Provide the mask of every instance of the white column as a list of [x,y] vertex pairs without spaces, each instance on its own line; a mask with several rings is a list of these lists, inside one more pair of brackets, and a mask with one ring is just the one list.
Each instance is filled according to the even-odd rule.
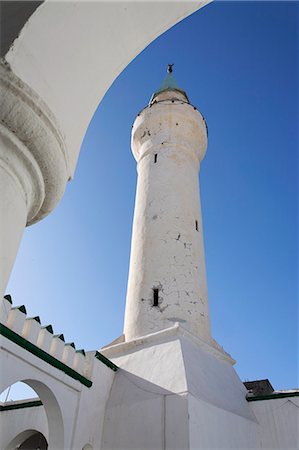
[[186,96],[178,90],[168,90],[157,95],[151,105],[140,112],[133,126],[132,137],[132,150],[137,162],[138,178],[133,229],[124,332],[126,341],[172,326],[177,321],[194,334],[206,340],[210,340],[210,327],[205,266],[198,174],[200,163],[205,154],[207,143],[207,133],[203,116],[187,100]]
[[0,297],[4,294],[25,226],[36,222],[47,215],[55,206],[63,194],[68,177],[68,160],[64,142],[54,117],[47,107],[35,92],[14,75],[7,66],[0,64],[0,71],[0,213]]

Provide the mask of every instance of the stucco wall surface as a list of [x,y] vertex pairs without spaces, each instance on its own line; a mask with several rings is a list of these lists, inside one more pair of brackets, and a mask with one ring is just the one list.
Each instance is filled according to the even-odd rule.
[[135,449],[144,450],[160,449],[171,450],[180,450],[188,448],[188,407],[186,397],[177,395],[126,371],[122,370],[116,375],[107,407],[105,418],[102,448],[106,450],[110,449],[129,450]]
[[48,424],[46,414],[43,406],[39,406],[35,407],[5,411],[1,411],[0,432],[0,448],[4,450],[13,449],[18,445],[18,442],[14,442],[15,444],[13,448],[8,445],[13,442],[15,438],[22,434],[21,438],[21,442],[23,442],[26,431],[35,430],[41,432],[48,440]]
[[[210,327],[200,199],[198,177],[199,166],[207,147],[207,134],[205,122],[200,112],[188,103],[186,96],[176,90],[170,90],[157,95],[154,102],[139,113],[134,123],[132,131],[132,150],[137,162],[138,178],[133,227],[124,332],[126,341],[169,327],[176,322],[183,323],[185,328],[206,340],[210,341]],[[153,302],[153,290],[158,290],[158,301],[156,306]]]
[[[2,336],[1,335],[0,382],[0,392],[18,381],[23,381],[35,390],[42,402],[47,416],[48,433],[44,436],[48,437],[49,449],[64,449],[81,450],[86,443],[90,443],[99,449],[102,436],[104,414],[115,372],[96,359],[93,352],[87,353],[90,365],[88,371],[93,384],[88,388],[62,371],[54,367]],[[11,434],[17,435],[20,427],[18,416],[19,412],[15,414],[12,410],[10,425]],[[33,408],[23,411],[23,415],[29,416],[24,419],[24,424],[31,424],[30,418]],[[5,418],[6,411],[0,415]]]
[[260,426],[252,415],[252,419],[246,418],[224,409],[216,407],[197,398],[192,395],[188,395],[188,411],[190,419],[189,425],[190,443],[190,450],[196,450],[203,449],[207,450],[214,449],[257,449],[261,448],[259,436],[260,430]]
[[251,402],[250,406],[260,425],[260,437],[262,445],[262,448],[273,449],[290,449],[294,450],[299,448],[299,397],[291,397],[289,398],[281,398]]
[[246,390],[231,364],[219,353],[217,357],[211,347],[202,348],[183,336],[174,336],[158,343],[142,345],[133,352],[113,356],[109,356],[109,349],[107,355],[121,368],[137,376],[174,393],[180,394],[188,392],[197,398],[218,407],[254,421],[254,416],[246,401]]
[[246,399],[246,390],[230,363],[225,359],[201,348],[185,338],[181,337],[149,345],[140,344],[140,348],[121,355],[121,347],[128,349],[128,344],[119,344],[120,355],[112,358],[121,368],[114,381],[105,416],[104,437],[104,449],[162,449],[219,449],[255,449],[260,448],[260,426]]

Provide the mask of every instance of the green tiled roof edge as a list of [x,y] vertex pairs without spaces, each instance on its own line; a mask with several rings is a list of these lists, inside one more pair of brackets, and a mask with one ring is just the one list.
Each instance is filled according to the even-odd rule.
[[100,352],[96,351],[95,358],[96,358],[102,362],[106,365],[111,369],[114,371],[117,371],[118,369],[118,367],[111,361],[102,354]]
[[83,376],[71,368],[55,358],[51,355],[25,339],[24,338],[2,324],[0,324],[0,334],[7,338],[13,342],[54,367],[62,371],[69,376],[89,388],[92,386],[92,381]]
[[299,391],[295,392],[288,392],[274,393],[266,395],[248,396],[246,398],[247,401],[249,402],[266,400],[282,398],[294,397],[298,397],[299,395]]
[[34,401],[30,401],[19,403],[5,405],[0,405],[0,411],[6,411],[19,409],[35,407],[41,406],[43,405],[41,401],[39,400],[32,400]]

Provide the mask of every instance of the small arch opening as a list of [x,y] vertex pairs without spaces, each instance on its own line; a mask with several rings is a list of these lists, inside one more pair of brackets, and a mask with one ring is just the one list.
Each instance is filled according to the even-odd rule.
[[157,153],[155,154],[154,155],[154,163],[157,163],[157,155],[158,157]]
[[28,429],[18,434],[10,443],[7,448],[7,450],[48,450],[48,443],[44,435],[40,432],[36,430],[32,429]]
[[195,220],[195,227],[196,231],[199,231],[198,224],[198,220]]
[[27,449],[39,449],[52,448],[63,448],[64,442],[64,428],[62,415],[60,407],[54,394],[50,388],[44,383],[35,379],[24,379],[20,381],[16,381],[3,391],[1,395],[3,420],[9,420],[10,411],[13,410],[16,417],[26,415],[26,429],[23,428],[24,422],[17,420],[12,427],[12,423],[4,427],[5,433],[2,437],[4,450]]

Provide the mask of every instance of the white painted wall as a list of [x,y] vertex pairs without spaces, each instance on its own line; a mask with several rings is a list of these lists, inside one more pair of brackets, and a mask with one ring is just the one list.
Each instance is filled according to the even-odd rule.
[[[46,414],[43,406],[42,406],[28,408],[11,410],[1,412],[0,431],[1,449],[6,450],[15,449],[17,445],[24,441],[26,438],[26,431],[33,430],[41,432],[48,441],[48,424]],[[18,442],[14,439],[19,436]],[[14,446],[10,445],[14,442]],[[27,433],[29,438],[30,433]]]
[[[42,432],[49,441],[49,449],[82,450],[88,444],[87,448],[111,450],[154,449],[177,450],[218,449],[298,449],[298,397],[247,403],[246,390],[234,371],[229,356],[222,351],[199,340],[178,325],[170,329],[146,336],[138,340],[120,344],[104,349],[105,355],[113,355],[113,359],[121,367],[117,372],[113,372],[94,357],[94,352],[88,352],[88,370],[93,383],[92,388],[86,388],[68,376],[4,338],[1,343],[2,348],[0,364],[2,388],[19,380],[25,381],[39,394],[44,406],[1,413],[1,438],[0,449],[4,448],[22,431],[34,429]],[[44,408],[45,412],[37,413]]]
[[289,397],[287,398],[280,398],[268,400],[250,402],[250,406],[257,419],[260,426],[260,436],[262,448],[269,449],[297,450],[299,447],[299,397]]
[[[60,450],[64,449],[81,450],[85,444],[89,443],[99,449],[102,437],[104,414],[115,372],[96,359],[93,352],[87,353],[88,372],[93,384],[91,388],[86,387],[60,370],[54,367],[2,336],[1,341],[0,365],[1,369],[0,384],[0,393],[8,387],[18,381],[23,381],[33,388],[41,400],[47,417],[48,433],[43,433],[48,440],[50,450]],[[20,427],[32,426],[34,418],[30,419],[35,407],[27,410],[22,410],[24,415],[20,424],[19,414],[14,415],[11,411],[10,432],[9,437],[5,434],[1,435],[0,449],[4,449],[11,439],[20,432]],[[1,416],[1,427],[5,426],[6,411]],[[39,427],[40,421],[38,420],[34,429],[43,432]]]
[[[201,213],[198,179],[199,166],[207,148],[207,133],[204,120],[200,112],[187,102],[187,98],[178,91],[165,91],[157,96],[154,103],[141,111],[135,120],[132,131],[132,150],[137,162],[138,178],[132,236],[131,254],[125,317],[124,333],[126,341],[169,327],[176,322],[180,322],[194,334],[210,341],[210,326]],[[159,289],[159,306],[153,306],[153,289]]]
[[196,450],[203,449],[207,450],[214,449],[232,449],[245,450],[262,448],[260,442],[260,427],[257,421],[256,422],[253,415],[251,419],[232,413],[231,411],[216,407],[197,398],[192,395],[188,395],[189,430],[190,444],[190,450]]
[[[200,339],[196,340],[180,326],[143,337],[138,340],[116,345],[102,351],[122,369],[115,379],[105,418],[105,448],[122,448],[120,443],[125,442],[124,448],[152,449],[156,448],[179,449],[197,449],[260,448],[259,426],[246,399],[246,390],[233,368],[229,356],[223,352],[205,344]],[[159,446],[150,435],[149,430],[157,430],[157,435],[161,435],[160,423],[156,420],[163,416],[164,446]],[[141,391],[140,395],[134,391],[134,387]],[[138,429],[132,428],[134,423],[138,424]],[[147,443],[141,439],[147,435]],[[148,397],[152,400],[147,404]],[[156,399],[157,394],[162,398]]]
[[188,430],[188,405],[185,395],[177,395],[127,371],[122,370],[116,375],[107,406],[104,425],[102,448],[106,450],[128,450],[135,449],[144,450],[158,449],[171,450],[180,450],[188,448],[189,435]]
[[[15,259],[27,221],[27,210],[25,197],[22,189],[15,179],[15,177],[0,165],[0,190],[1,194],[0,199],[0,277],[0,298],[2,298],[5,292],[4,291],[8,281]],[[0,152],[3,148],[3,143],[0,135]],[[5,151],[7,151],[8,147],[5,147]]]

